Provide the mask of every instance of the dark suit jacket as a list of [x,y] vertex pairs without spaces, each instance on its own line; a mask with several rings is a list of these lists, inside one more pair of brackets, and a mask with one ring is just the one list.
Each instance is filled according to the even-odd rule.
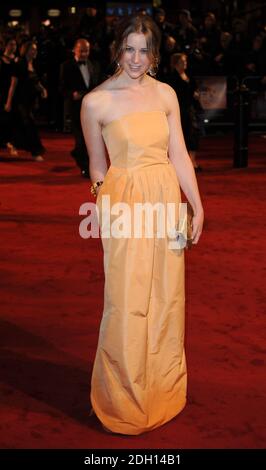
[[85,95],[98,84],[99,79],[99,75],[98,68],[89,60],[87,61],[88,65],[88,69],[90,77],[89,87],[87,87],[85,83],[79,66],[75,59],[73,58],[61,64],[60,73],[60,90],[64,97],[69,100],[70,108],[71,113],[72,125],[80,130],[80,111],[81,107],[82,99],[78,100],[73,100],[73,92],[77,91],[83,96]]
[[88,88],[85,83],[81,72],[79,66],[74,58],[61,64],[60,73],[60,89],[65,98],[70,98],[72,101],[72,96],[74,91],[79,91],[83,96],[96,86],[98,82],[98,76],[97,69],[89,59],[88,62],[88,69],[90,77],[90,83]]

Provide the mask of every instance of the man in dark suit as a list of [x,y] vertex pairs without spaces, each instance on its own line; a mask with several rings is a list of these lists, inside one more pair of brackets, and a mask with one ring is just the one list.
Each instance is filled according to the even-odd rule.
[[81,176],[89,178],[89,159],[82,131],[80,119],[80,113],[82,98],[86,94],[97,85],[98,79],[98,73],[96,68],[89,59],[90,49],[90,43],[85,39],[80,38],[75,43],[73,51],[74,55],[72,59],[65,62],[61,65],[60,78],[60,87],[63,94],[66,99],[69,99],[72,124],[72,129],[75,140],[75,146],[71,153],[81,171]]

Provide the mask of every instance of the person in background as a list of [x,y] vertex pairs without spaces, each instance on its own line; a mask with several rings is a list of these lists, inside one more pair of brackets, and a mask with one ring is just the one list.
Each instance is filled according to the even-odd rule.
[[166,20],[166,13],[164,9],[162,8],[155,8],[154,20],[159,29],[160,29],[162,40],[163,41],[165,37],[169,36],[173,36],[175,31],[175,25],[167,21]]
[[258,34],[253,38],[251,48],[249,49],[245,58],[245,67],[246,75],[257,76],[261,76],[265,74],[266,68],[265,53],[266,55],[266,40],[262,34]]
[[185,51],[189,51],[191,46],[194,42],[198,35],[197,29],[193,26],[190,11],[185,9],[179,10],[178,20],[178,24],[175,30],[175,34],[177,41],[181,46],[181,49]]
[[90,51],[90,44],[86,39],[80,38],[75,42],[73,51],[74,55],[73,58],[65,62],[61,65],[60,76],[60,88],[65,98],[69,100],[70,104],[70,108],[72,125],[72,129],[75,141],[75,146],[71,153],[71,154],[80,170],[82,177],[89,178],[89,158],[81,128],[80,117],[81,102],[84,96],[96,85],[98,80],[97,73],[92,63],[89,59]]
[[235,68],[234,61],[235,63],[236,58],[234,55],[232,45],[232,40],[233,38],[231,33],[226,31],[222,31],[220,35],[220,40],[219,45],[217,49],[212,58],[212,68],[215,75],[233,75],[232,72]]
[[204,51],[212,56],[214,55],[219,46],[221,30],[217,24],[216,16],[211,12],[207,12],[204,18],[204,22],[199,32],[200,40],[201,45]]
[[35,60],[37,56],[37,46],[35,42],[31,41],[26,41],[20,48],[20,58],[16,64],[12,78],[5,107],[8,113],[13,108],[17,114],[21,128],[21,133],[23,137],[23,146],[26,150],[30,151],[34,160],[38,162],[43,161],[43,155],[45,150],[41,142],[34,115],[34,111],[38,97],[47,98],[47,92],[41,82],[35,67]]
[[181,117],[181,122],[187,149],[194,167],[195,171],[201,171],[202,167],[197,163],[196,156],[196,151],[198,150],[200,129],[197,114],[197,106],[199,106],[199,94],[197,91],[195,81],[187,73],[187,56],[183,53],[174,53],[171,58],[171,67],[172,71],[168,79],[168,82],[176,92],[179,101]]
[[169,74],[171,70],[171,55],[180,51],[180,47],[176,40],[173,36],[164,36],[164,38],[162,42],[161,53],[161,60],[159,65],[158,72],[157,76],[159,80],[164,81],[166,81]]
[[3,53],[0,57],[0,112],[1,134],[1,143],[5,144],[11,156],[18,156],[18,153],[14,143],[14,115],[12,112],[8,113],[5,110],[5,106],[7,99],[8,94],[11,83],[11,79],[14,72],[14,67],[16,56],[17,45],[16,41],[12,36],[6,39]]
[[160,57],[161,57],[160,62],[158,65],[158,72],[157,76],[160,81],[165,81],[165,78],[169,72],[170,64],[170,55],[175,52],[178,52],[179,48],[179,45],[176,40],[175,33],[175,25],[167,21],[166,20],[166,11],[162,8],[155,8],[154,13],[154,20],[156,24],[159,29],[161,34]]

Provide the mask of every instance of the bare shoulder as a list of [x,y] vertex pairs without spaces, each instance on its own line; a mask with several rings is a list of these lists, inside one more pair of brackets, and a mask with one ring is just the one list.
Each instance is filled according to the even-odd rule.
[[110,79],[108,79],[103,82],[94,88],[87,94],[85,96],[83,100],[85,105],[89,108],[93,108],[99,106],[103,100],[106,100],[110,94]]
[[86,107],[87,110],[94,111],[101,105],[101,103],[105,98],[106,94],[104,89],[98,89],[98,87],[97,87],[91,91],[84,96],[82,103],[82,105]]
[[112,97],[109,79],[107,79],[84,96],[82,103],[82,107],[86,112],[91,114],[98,123],[101,124],[103,117],[105,111],[111,101]]
[[164,82],[157,80],[158,84],[158,89],[162,100],[169,114],[171,112],[174,106],[176,106],[177,102],[177,96],[175,90],[168,84]]
[[158,81],[160,90],[163,95],[165,95],[166,98],[171,98],[176,94],[174,89],[168,84],[167,83]]

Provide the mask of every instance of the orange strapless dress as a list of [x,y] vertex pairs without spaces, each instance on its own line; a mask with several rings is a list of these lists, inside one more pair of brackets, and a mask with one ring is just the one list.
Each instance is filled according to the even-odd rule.
[[[91,403],[94,411],[104,426],[116,433],[135,435],[154,429],[172,419],[184,408],[186,401],[187,374],[184,347],[184,309],[185,305],[184,282],[184,250],[170,250],[167,238],[118,238],[102,238],[104,254],[105,285],[104,292],[104,307],[91,383]],[[97,205],[101,215],[101,202],[104,195],[109,195],[111,204],[123,201],[133,207],[134,202],[173,202],[177,203],[181,201],[180,188],[174,167],[168,157],[168,146],[169,130],[167,117],[164,111],[131,112],[105,125],[101,130],[109,155],[111,163],[97,197]]]

